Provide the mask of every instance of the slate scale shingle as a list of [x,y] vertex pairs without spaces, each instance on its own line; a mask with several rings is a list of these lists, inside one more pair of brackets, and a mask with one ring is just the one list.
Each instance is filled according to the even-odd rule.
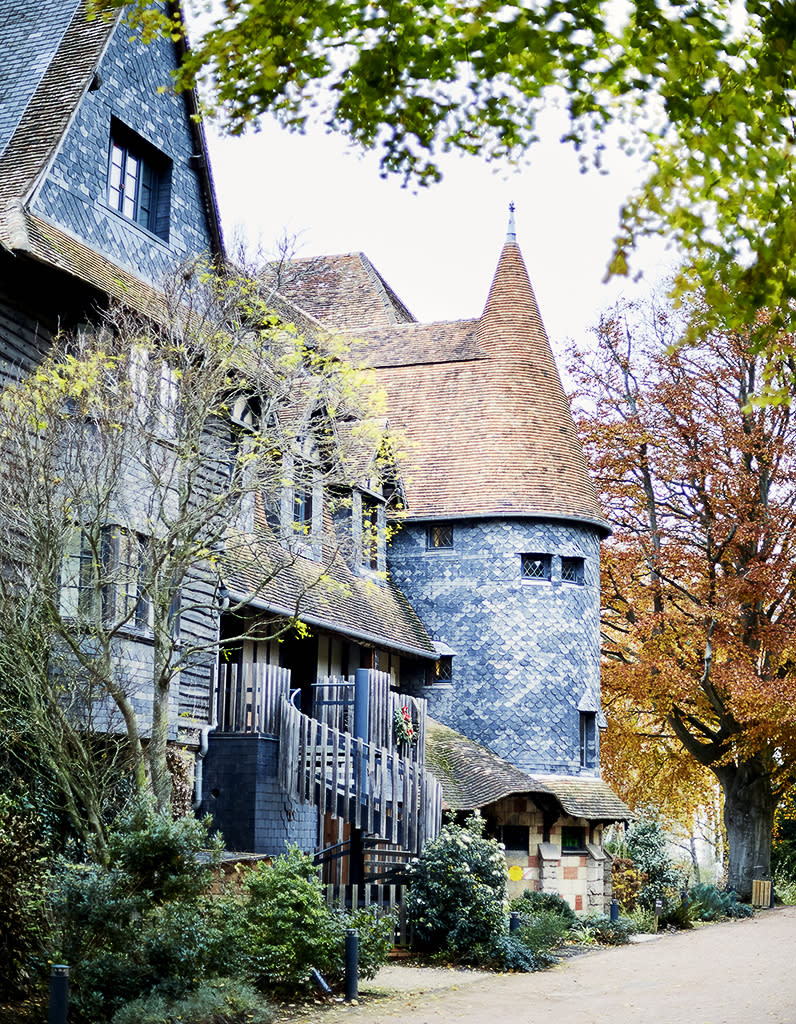
[[[118,26],[121,13],[113,19],[86,17],[86,0],[48,0],[44,5],[20,4],[19,0],[5,0],[0,6],[0,58],[9,70],[0,89],[0,246],[57,267],[116,298],[122,298],[141,311],[152,313],[158,306],[157,292],[143,283],[137,267],[124,267],[87,245],[76,233],[32,213],[30,201],[54,158]],[[188,92],[183,96],[192,130],[194,152],[199,156],[199,176],[213,251],[220,255],[224,249],[203,127],[191,117],[198,111],[196,97]]]

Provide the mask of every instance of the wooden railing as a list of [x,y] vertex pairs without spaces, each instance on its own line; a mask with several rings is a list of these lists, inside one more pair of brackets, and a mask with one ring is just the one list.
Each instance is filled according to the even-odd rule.
[[416,853],[439,832],[442,800],[440,786],[417,761],[402,758],[395,750],[369,743],[302,714],[286,699],[281,704],[281,736],[280,780],[284,790],[301,803],[317,806],[322,813],[348,821],[355,828]]
[[291,670],[272,665],[260,664],[248,664],[242,667],[235,664],[223,664],[217,668],[216,684],[218,729],[222,732],[255,733],[278,735],[280,724],[280,711],[282,701],[290,697]]
[[[423,698],[400,695],[390,689],[390,677],[388,673],[370,670],[369,695],[368,736],[369,742],[379,747],[391,748],[395,746],[394,725],[396,713],[406,706],[413,725],[414,742],[401,745],[401,755],[405,760],[423,762],[426,725],[427,701]],[[354,690],[355,684],[352,678],[331,676],[313,686],[313,718],[340,732],[353,733]]]

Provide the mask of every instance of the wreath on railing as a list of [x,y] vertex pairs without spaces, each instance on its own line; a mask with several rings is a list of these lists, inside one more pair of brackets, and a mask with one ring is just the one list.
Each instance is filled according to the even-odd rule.
[[412,744],[417,741],[417,735],[412,720],[408,705],[404,705],[401,707],[396,708],[394,715],[394,735],[396,743],[400,745],[401,743]]

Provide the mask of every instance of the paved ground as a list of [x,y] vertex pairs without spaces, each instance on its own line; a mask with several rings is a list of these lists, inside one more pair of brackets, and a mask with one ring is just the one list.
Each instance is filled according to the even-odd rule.
[[528,975],[502,975],[389,965],[371,982],[360,983],[360,1005],[296,1014],[292,1020],[326,1024],[538,1024],[651,1024],[796,1024],[796,906],[758,913],[754,919],[726,923],[663,936],[654,941],[601,950],[565,961],[551,970]]

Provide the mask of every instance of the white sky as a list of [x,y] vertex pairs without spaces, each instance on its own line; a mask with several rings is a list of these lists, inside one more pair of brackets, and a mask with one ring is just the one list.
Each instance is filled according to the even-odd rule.
[[416,317],[422,321],[470,318],[481,313],[505,236],[510,200],[516,203],[517,236],[550,338],[559,354],[568,338],[579,340],[620,293],[636,294],[665,275],[671,258],[660,241],[648,244],[639,256],[645,279],[640,286],[626,280],[602,284],[621,202],[639,176],[639,168],[617,152],[608,175],[580,174],[574,150],[558,142],[561,124],[554,112],[543,126],[542,143],[530,151],[528,163],[518,169],[496,168],[476,158],[452,156],[444,161],[442,183],[420,190],[403,189],[398,180],[381,180],[376,156],[359,157],[339,137],[322,134],[295,136],[269,123],[261,131],[241,138],[221,138],[208,126],[210,149],[223,225],[228,245],[237,229],[271,256],[284,233],[298,236],[295,255],[308,256],[363,250]]

